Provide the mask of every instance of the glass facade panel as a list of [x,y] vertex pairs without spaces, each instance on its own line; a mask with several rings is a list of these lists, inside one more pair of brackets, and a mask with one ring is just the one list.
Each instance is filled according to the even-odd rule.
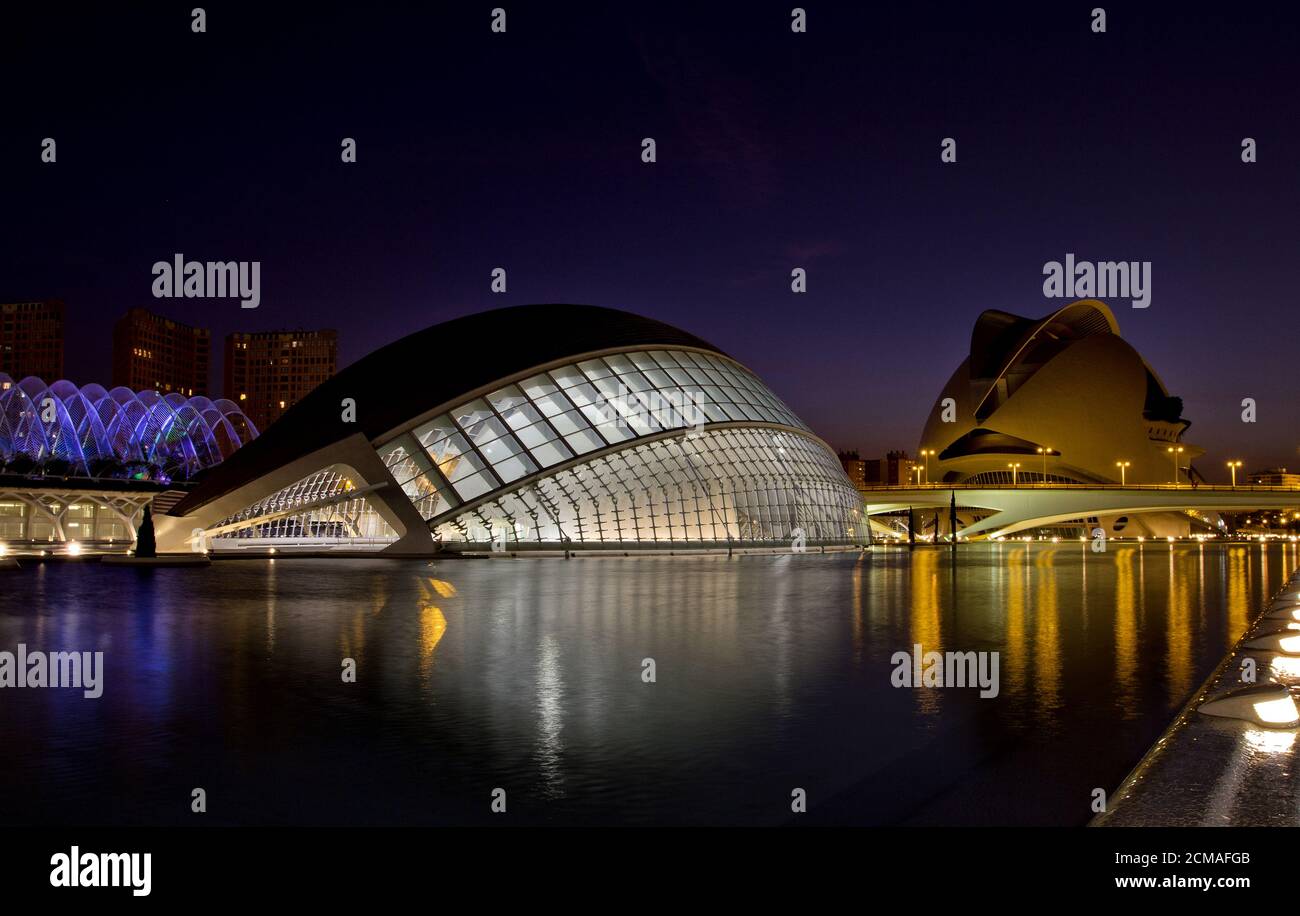
[[556,415],[549,418],[551,424],[560,435],[566,435],[590,427],[578,411],[572,410],[565,413]]
[[488,395],[488,401],[496,411],[509,419],[510,412],[522,405],[527,405],[527,400],[520,389],[516,386],[512,385]]
[[417,439],[424,447],[432,449],[435,445],[454,433],[456,429],[449,416],[444,415],[428,422],[416,428],[413,433]]
[[[861,502],[834,455],[817,441],[794,432],[755,427],[701,428],[705,423],[768,423],[798,431],[807,428],[751,374],[722,356],[683,350],[652,350],[613,354],[548,370],[460,406],[378,449],[404,491],[445,540],[473,540],[494,530],[519,540],[569,542],[756,542],[788,540],[799,527],[810,540],[858,542],[866,537]],[[669,429],[697,428],[688,437],[645,439]]]
[[464,500],[468,501],[491,491],[495,486],[495,481],[485,473],[477,473],[452,482],[457,494]]
[[533,456],[540,466],[548,467],[572,457],[573,453],[561,440],[543,444],[532,449]]
[[592,430],[586,429],[564,437],[565,442],[578,454],[583,454],[602,447],[606,444]]
[[[475,515],[501,520],[502,530],[513,531],[518,540],[564,543],[757,543],[788,542],[799,528],[810,542],[859,543],[866,538],[866,520],[858,493],[844,476],[837,458],[819,443],[797,434],[757,428],[710,430],[688,439],[662,439],[636,444],[536,480],[481,504]],[[445,540],[474,540],[470,520],[452,513],[435,528]]]
[[541,445],[554,439],[557,435],[548,423],[538,423],[515,432],[518,439],[529,450],[534,451]]

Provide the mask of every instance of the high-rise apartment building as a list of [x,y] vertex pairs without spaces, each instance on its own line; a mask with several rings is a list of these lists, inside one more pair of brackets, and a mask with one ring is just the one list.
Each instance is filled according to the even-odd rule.
[[260,431],[264,430],[309,392],[336,372],[337,364],[337,331],[329,329],[319,330],[292,330],[231,334],[226,337],[224,363],[224,395],[236,403]]
[[140,308],[132,308],[114,325],[112,385],[129,387],[132,391],[155,390],[165,393],[177,392],[187,397],[207,394],[209,389],[211,334],[208,329],[190,326]]
[[59,299],[0,304],[0,370],[17,382],[28,376],[36,376],[50,383],[63,379],[64,370],[64,304]]

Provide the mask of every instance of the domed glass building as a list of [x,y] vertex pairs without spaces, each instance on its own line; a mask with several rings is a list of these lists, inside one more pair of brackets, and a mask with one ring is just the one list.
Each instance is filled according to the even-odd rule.
[[490,311],[436,325],[373,352],[317,388],[253,442],[207,473],[201,485],[158,519],[159,549],[381,550],[391,554],[428,554],[440,550],[703,548],[866,543],[866,524],[860,499],[832,450],[750,371],[715,346],[669,325],[617,310],[578,305],[535,305]]

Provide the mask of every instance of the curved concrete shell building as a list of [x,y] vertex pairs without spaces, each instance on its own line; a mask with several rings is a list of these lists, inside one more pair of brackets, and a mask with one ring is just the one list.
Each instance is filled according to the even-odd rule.
[[[1190,423],[1181,416],[1182,399],[1171,396],[1153,369],[1121,335],[1113,312],[1101,301],[1080,299],[1036,321],[993,309],[983,313],[974,325],[969,354],[943,388],[922,432],[920,448],[929,452],[929,482],[995,486],[1044,482],[1065,483],[1188,484],[1192,460],[1205,452],[1182,439]],[[1191,521],[1186,515],[1102,519],[1108,532],[1126,534],[1186,534]]]
[[788,544],[801,534],[808,544],[855,544],[867,539],[861,500],[832,451],[753,374],[713,345],[676,328],[624,312],[591,306],[539,305],[507,308],[456,319],[413,334],[370,354],[323,384],[232,458],[209,471],[202,483],[156,522],[160,550],[373,550],[420,556],[444,549],[712,548]]

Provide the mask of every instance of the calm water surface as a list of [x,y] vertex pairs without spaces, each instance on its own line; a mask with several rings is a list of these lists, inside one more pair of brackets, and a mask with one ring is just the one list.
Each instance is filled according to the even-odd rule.
[[[138,570],[82,564],[0,571],[0,649],[103,650],[105,695],[93,701],[72,690],[0,689],[0,822],[191,824],[190,790],[207,789],[206,824],[556,823],[561,824],[1082,824],[1095,786],[1113,790],[1298,562],[1295,545],[1115,545],[1100,555],[1077,543],[970,545],[954,561],[944,548],[780,557],[469,561],[221,561],[206,569]],[[973,689],[894,689],[890,657],[918,642],[926,649],[1001,652],[1001,694],[985,700]],[[794,786],[808,790],[809,814],[792,818],[788,803]],[[488,811],[495,786],[509,793],[506,818]],[[341,682],[343,658],[357,660],[358,683]],[[657,683],[640,680],[645,658],[656,660]]]

